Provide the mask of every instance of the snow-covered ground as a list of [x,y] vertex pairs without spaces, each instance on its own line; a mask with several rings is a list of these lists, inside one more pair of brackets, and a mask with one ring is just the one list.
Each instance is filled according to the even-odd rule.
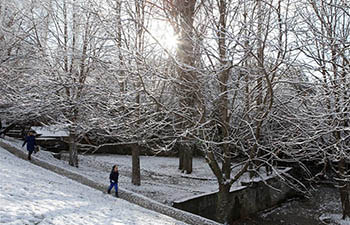
[[[131,178],[132,164],[130,155],[117,155],[113,154],[105,155],[96,154],[92,155],[79,155],[79,168],[71,167],[68,164],[68,154],[60,160],[55,159],[51,152],[41,151],[32,157],[34,157],[81,174],[99,183],[109,183],[108,177],[112,167],[116,163],[119,167],[119,186],[127,190],[140,194],[164,204],[171,205],[173,201],[187,199],[199,195],[218,191],[218,187],[217,180],[203,157],[193,158],[193,172],[190,174],[184,174],[178,168],[179,161],[178,158],[170,157],[148,156],[140,156],[141,180],[141,186],[136,186],[131,184]],[[2,140],[23,151],[26,152],[25,148],[21,147],[22,141],[7,137]],[[239,181],[231,189],[241,188]],[[240,178],[240,181],[248,181],[248,176]]]
[[[217,182],[209,167],[203,158],[194,158],[193,163],[193,173],[189,175],[181,173],[178,169],[178,159],[169,157],[140,156],[141,172],[141,186],[136,186],[131,184],[131,156],[127,155],[79,155],[79,168],[69,166],[67,160],[58,160],[54,158],[51,152],[41,151],[31,157],[40,159],[54,165],[68,169],[81,174],[99,183],[109,184],[109,174],[113,165],[118,163],[120,176],[119,179],[119,187],[123,188],[130,191],[138,193],[157,201],[169,205],[175,200],[179,200],[201,194],[216,191],[218,187]],[[22,141],[7,137],[1,140],[25,152],[25,147],[22,147]]]
[[[27,161],[19,159],[0,149],[0,224],[8,220],[15,219],[10,224],[33,224],[44,219],[48,221],[54,221],[53,224],[69,224],[69,221],[75,221],[70,224],[88,224],[112,224],[182,224],[167,217],[130,204],[124,201],[91,189],[33,165]],[[209,167],[202,158],[195,158],[193,162],[193,172],[190,176],[182,173],[178,170],[178,159],[167,157],[141,156],[141,166],[142,186],[135,186],[131,184],[131,157],[123,155],[79,155],[79,168],[69,166],[67,161],[54,158],[50,152],[41,151],[32,157],[82,175],[100,183],[109,184],[108,176],[113,165],[118,163],[120,174],[119,187],[146,196],[156,201],[170,205],[172,201],[218,190],[217,183]],[[323,202],[313,217],[319,218],[319,222],[323,224],[322,220],[330,224],[350,225],[349,221],[340,220],[339,201],[332,196]],[[278,215],[283,215],[286,219],[290,209],[287,204],[272,211],[261,215],[258,225],[267,224],[261,220]],[[3,141],[26,153],[21,141],[6,137]],[[285,222],[277,223],[275,219],[274,225],[283,224],[290,224]],[[124,216],[131,213],[131,218]],[[149,218],[144,218],[145,214],[149,215]],[[119,218],[120,213],[125,215]],[[330,208],[336,209],[331,212]],[[292,205],[290,208],[297,208]],[[129,209],[136,213],[129,212]],[[101,223],[93,221],[102,221]]]
[[163,224],[173,224],[184,225],[184,223],[175,220],[169,217],[132,204],[124,200],[115,198],[100,191],[93,189],[37,166],[27,161],[18,158],[0,147],[0,224],[19,225],[30,224],[60,224],[64,225],[71,224],[111,224],[118,225]]
[[193,163],[193,173],[189,175],[181,173],[178,169],[178,159],[174,158],[166,157],[140,156],[141,178],[141,186],[131,185],[131,156],[125,155],[95,155],[93,156],[84,156],[80,157],[82,165],[88,165],[100,171],[103,167],[105,174],[109,172],[112,164],[118,164],[120,173],[121,174],[120,185],[128,190],[139,193],[162,203],[170,205],[173,201],[195,196],[196,195],[216,191],[218,186],[216,180],[212,174],[209,167],[205,162],[203,158],[194,158]]

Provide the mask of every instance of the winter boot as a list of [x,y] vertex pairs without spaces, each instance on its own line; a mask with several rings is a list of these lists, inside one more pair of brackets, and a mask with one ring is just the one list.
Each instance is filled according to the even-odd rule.
[[111,190],[108,189],[107,192],[109,195],[111,192]]
[[119,196],[118,195],[118,192],[116,192],[115,195],[118,199]]

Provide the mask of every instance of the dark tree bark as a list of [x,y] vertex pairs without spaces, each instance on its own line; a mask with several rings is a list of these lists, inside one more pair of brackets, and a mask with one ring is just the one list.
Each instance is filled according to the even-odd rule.
[[183,171],[184,169],[184,150],[180,145],[179,151],[178,149],[179,154],[178,152],[179,162],[179,170]]
[[140,150],[138,144],[133,144],[132,147],[132,184],[139,186],[141,185],[141,181],[140,166],[140,157],[139,159],[140,154]]
[[184,144],[180,146],[179,153],[179,169],[183,172],[189,174],[193,173],[192,172],[193,164],[193,151],[192,147],[187,145],[188,144]]
[[[340,187],[339,189],[342,206],[342,219],[350,218],[350,202],[349,193],[350,187],[349,183],[346,178],[342,178],[344,179],[339,183]],[[344,158],[342,158],[339,162],[339,172],[343,175],[345,174],[346,168],[346,163]]]
[[[197,79],[197,72],[193,70],[196,59],[194,52],[195,45],[193,37],[195,34],[193,24],[194,26],[195,5],[196,7],[197,0],[183,1],[174,0],[172,7],[172,16],[175,26],[175,30],[179,37],[180,43],[177,49],[176,56],[181,65],[177,67],[177,73],[178,71],[180,81],[177,88],[180,90],[177,94],[180,98],[180,104],[185,107],[185,110],[189,118],[193,118],[197,117],[196,106],[199,102],[197,98],[199,89]],[[180,155],[179,161],[180,167],[183,165],[182,171],[186,171],[186,173],[192,173],[192,152],[187,153],[188,147],[183,145],[180,146],[183,148],[184,153]],[[184,132],[188,127],[192,126],[191,122],[184,120],[180,126]],[[190,137],[184,137],[184,142],[191,142]]]
[[76,140],[76,136],[74,131],[70,131],[69,138],[69,165],[72,166],[79,168],[78,167],[78,153]]
[[193,151],[191,146],[186,146],[187,148],[185,149],[184,158],[184,172],[191,175],[192,171],[193,166],[192,168],[193,155]]
[[219,187],[219,191],[217,194],[217,201],[221,203],[219,204],[217,204],[216,212],[217,218],[220,222],[225,223],[232,220],[230,213],[231,213],[233,207],[232,200],[230,197],[230,189],[231,185],[224,184],[220,184]]

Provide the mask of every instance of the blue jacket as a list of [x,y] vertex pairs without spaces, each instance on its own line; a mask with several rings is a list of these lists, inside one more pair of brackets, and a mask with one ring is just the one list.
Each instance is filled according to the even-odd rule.
[[26,136],[26,137],[22,146],[23,147],[26,143],[27,145],[27,150],[30,151],[34,151],[36,145],[35,136],[33,135],[28,135],[30,136]]

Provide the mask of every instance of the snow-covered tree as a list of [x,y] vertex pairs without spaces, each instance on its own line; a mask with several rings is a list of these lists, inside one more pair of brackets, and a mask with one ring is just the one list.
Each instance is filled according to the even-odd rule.
[[[217,208],[217,217],[220,221],[229,222],[232,206],[229,196],[230,187],[244,174],[248,172],[255,176],[261,175],[261,166],[266,166],[271,169],[273,159],[279,159],[278,152],[282,153],[285,149],[279,148],[279,138],[269,138],[274,120],[272,116],[279,106],[276,102],[281,92],[275,91],[283,85],[279,82],[286,71],[293,67],[293,46],[288,43],[292,41],[288,37],[293,21],[289,11],[290,3],[286,1],[223,1],[189,1],[182,5],[175,1],[165,1],[171,16],[180,16],[180,20],[170,20],[177,25],[179,30],[184,32],[184,38],[180,37],[176,65],[180,68],[177,72],[177,82],[184,86],[180,91],[186,94],[182,97],[189,100],[187,105],[178,98],[176,114],[182,115],[181,119],[186,126],[177,130],[178,137],[186,137],[196,141],[205,154],[208,163],[218,180],[219,188]],[[233,167],[234,158],[242,159],[238,168]],[[188,75],[184,82],[181,78],[181,71]],[[186,12],[191,12],[189,16],[190,22],[185,19]],[[272,169],[277,172],[277,168]]]
[[101,28],[96,11],[101,8],[92,1],[59,0],[55,1],[42,1],[40,5],[35,1],[27,1],[30,11],[20,11],[27,16],[25,21],[31,28],[26,34],[26,43],[30,43],[36,54],[31,59],[30,71],[23,75],[23,84],[14,86],[17,94],[10,94],[16,104],[11,109],[12,115],[29,121],[28,115],[35,115],[35,120],[48,125],[56,125],[61,128],[68,129],[70,134],[70,156],[69,165],[78,166],[77,144],[85,133],[91,130],[96,118],[99,114],[97,110],[106,106],[101,102],[105,100],[106,94],[96,81],[101,78],[102,70],[101,58],[106,54],[108,44],[104,37],[106,32]]
[[[233,184],[245,174],[261,176],[269,170],[282,177],[274,163],[282,155],[293,159],[299,163],[308,159],[338,162],[337,172],[341,187],[341,194],[344,205],[344,217],[349,216],[348,185],[346,168],[348,135],[348,43],[348,27],[349,5],[343,1],[303,1],[297,4],[287,0],[188,1],[170,0],[139,1],[115,0],[66,0],[20,1],[11,0],[0,3],[0,75],[1,104],[6,104],[6,118],[19,121],[33,121],[68,129],[70,134],[70,165],[78,167],[78,155],[77,144],[88,134],[94,134],[94,145],[112,141],[131,147],[134,157],[134,184],[140,184],[140,165],[138,157],[141,146],[158,150],[169,150],[178,145],[187,155],[184,170],[191,172],[191,153],[194,147],[201,149],[217,179],[219,188],[217,211],[218,220],[229,223],[232,206],[229,192]],[[172,30],[177,36],[175,49],[169,49],[159,35],[160,31],[153,28],[158,24],[162,24],[164,30]],[[298,182],[290,177],[283,180],[291,184]],[[301,27],[294,28],[297,21]],[[297,31],[291,36],[290,30]]]
[[310,148],[303,152],[310,158],[324,164],[325,168],[332,166],[338,178],[343,211],[343,219],[350,217],[349,184],[348,170],[347,166],[349,158],[349,83],[349,46],[350,40],[349,25],[350,5],[345,1],[338,0],[328,1],[301,1],[298,5],[301,22],[296,34],[298,40],[303,54],[304,69],[309,72],[308,75],[313,81],[317,92],[305,99],[310,103],[303,107],[305,118],[310,122],[302,124],[309,134],[307,139],[300,143],[304,147],[309,146]]

